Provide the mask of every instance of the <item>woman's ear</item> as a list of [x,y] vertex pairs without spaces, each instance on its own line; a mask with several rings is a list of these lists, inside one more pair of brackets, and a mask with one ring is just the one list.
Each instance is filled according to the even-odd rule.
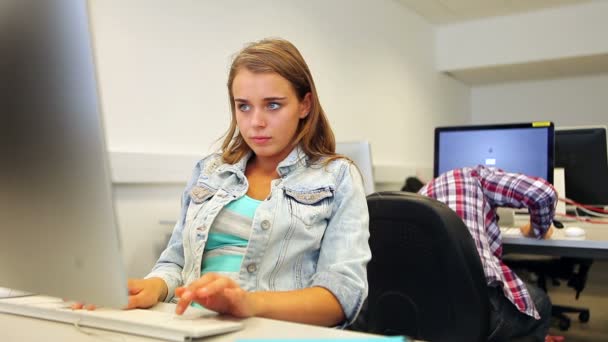
[[309,115],[312,105],[312,96],[311,92],[308,92],[300,103],[300,113],[299,118],[302,119]]

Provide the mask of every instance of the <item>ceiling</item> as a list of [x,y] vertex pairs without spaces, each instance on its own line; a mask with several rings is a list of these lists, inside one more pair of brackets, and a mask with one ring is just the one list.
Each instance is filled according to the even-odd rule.
[[590,75],[602,73],[608,73],[608,54],[599,54],[597,55],[585,56],[533,62],[525,63],[494,66],[483,68],[467,69],[450,71],[449,74],[463,82],[470,85],[482,85],[507,82],[535,80],[550,79]]
[[[518,64],[499,65],[469,69],[451,70],[449,74],[467,84],[472,85],[481,85],[506,82],[558,78],[582,75],[590,75],[608,72],[608,54],[600,54],[591,56],[583,56],[550,60],[534,61]],[[575,5],[605,0],[395,0],[417,13],[431,23],[437,25],[451,24],[473,20],[524,13],[563,6]]]
[[396,0],[420,15],[430,22],[439,25],[491,17],[508,15],[568,5],[572,5],[586,3],[599,0]]

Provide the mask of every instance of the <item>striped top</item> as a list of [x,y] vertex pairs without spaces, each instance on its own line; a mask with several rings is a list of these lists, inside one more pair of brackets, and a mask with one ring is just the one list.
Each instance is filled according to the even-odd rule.
[[448,205],[462,219],[472,235],[483,266],[488,285],[501,287],[505,296],[521,312],[538,319],[539,315],[524,283],[502,260],[502,241],[495,207],[504,206],[519,208],[528,208],[534,235],[538,238],[545,234],[551,225],[557,199],[557,195],[552,185],[542,179],[514,173],[507,173],[497,169],[478,166],[474,168],[463,168],[446,172],[424,186],[419,193],[436,199]]
[[261,201],[252,198],[246,195],[226,205],[220,212],[212,224],[204,250],[202,262],[201,275],[211,272],[218,273],[228,276],[236,280],[247,248],[254,215]]

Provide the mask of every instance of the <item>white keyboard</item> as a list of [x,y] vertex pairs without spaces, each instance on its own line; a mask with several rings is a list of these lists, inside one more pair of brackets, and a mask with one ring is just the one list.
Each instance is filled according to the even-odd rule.
[[241,329],[244,325],[237,320],[221,317],[210,311],[191,307],[181,316],[174,314],[175,304],[159,303],[151,309],[122,310],[106,308],[99,308],[93,311],[83,310],[72,310],[67,303],[58,298],[37,295],[24,297],[0,299],[0,312],[44,319],[72,324],[79,327],[87,327],[96,328],[175,341],[187,341],[195,338],[224,333]]
[[523,235],[518,227],[500,227],[501,235],[505,237],[523,237]]
[[[514,238],[523,237],[523,235],[519,227],[500,227],[501,235],[504,237]],[[570,237],[566,236],[563,229],[557,229],[553,229],[553,233],[549,239],[550,240],[584,240],[585,238],[584,236],[578,237]]]

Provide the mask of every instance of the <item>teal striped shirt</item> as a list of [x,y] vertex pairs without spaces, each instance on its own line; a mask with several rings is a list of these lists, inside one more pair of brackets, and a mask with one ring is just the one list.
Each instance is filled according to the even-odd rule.
[[228,276],[236,280],[247,248],[254,215],[261,201],[252,198],[246,195],[226,205],[220,212],[212,224],[204,250],[202,262],[201,275],[209,272],[213,272]]

